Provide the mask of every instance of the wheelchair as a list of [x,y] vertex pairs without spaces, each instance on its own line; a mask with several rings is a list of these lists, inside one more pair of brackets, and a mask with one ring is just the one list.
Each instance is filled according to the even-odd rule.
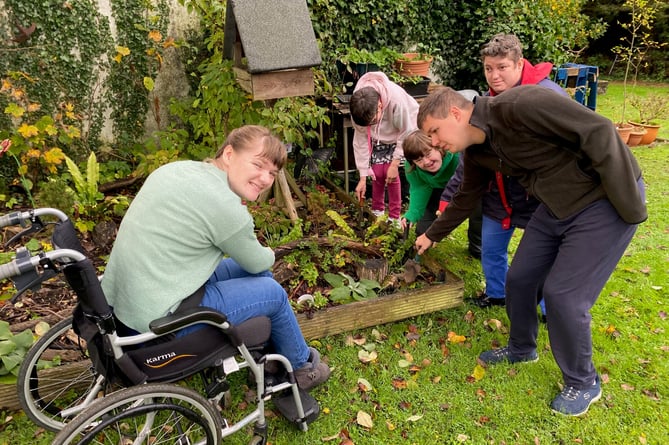
[[[272,325],[267,317],[255,317],[233,327],[223,313],[203,307],[190,307],[153,321],[149,332],[139,334],[126,327],[115,316],[105,297],[93,263],[86,255],[71,221],[60,209],[42,208],[0,216],[0,227],[19,225],[27,228],[10,239],[5,245],[13,245],[29,234],[39,232],[53,224],[52,242],[54,250],[32,254],[24,247],[18,247],[14,260],[0,266],[0,280],[11,278],[17,289],[14,301],[26,290],[37,290],[43,281],[61,273],[78,299],[73,315],[55,325],[32,346],[21,366],[18,379],[19,401],[26,414],[37,424],[49,430],[58,432],[52,444],[88,443],[141,444],[218,444],[223,438],[253,425],[251,444],[264,444],[267,440],[265,402],[271,400],[282,415],[303,431],[319,416],[319,405],[311,395],[298,387],[289,360],[266,349]],[[250,388],[255,390],[255,408],[249,407],[235,422],[222,418],[221,412],[229,403],[231,387],[228,375],[247,369]],[[46,357],[46,351],[75,351],[86,365],[65,363],[57,357]],[[196,324],[200,328],[182,336],[175,336],[176,331]],[[183,386],[196,375],[200,380],[199,390]],[[280,372],[269,375],[264,368],[269,363]],[[47,224],[42,220],[55,217],[57,221]]]

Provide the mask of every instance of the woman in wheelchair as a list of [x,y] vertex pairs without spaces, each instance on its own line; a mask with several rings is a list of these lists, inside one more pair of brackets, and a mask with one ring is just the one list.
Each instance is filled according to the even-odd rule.
[[[320,360],[319,352],[307,346],[285,292],[269,271],[275,260],[273,250],[261,245],[254,234],[254,223],[244,201],[255,201],[260,193],[272,186],[275,177],[286,162],[287,155],[284,145],[264,127],[248,125],[232,131],[213,159],[202,161],[178,161],[162,166],[149,175],[123,219],[102,280],[102,287],[117,317],[127,326],[139,332],[148,332],[150,321],[178,310],[180,305],[211,307],[225,314],[231,323],[238,324],[253,317],[266,316],[271,320],[271,347],[290,361],[299,387],[307,390],[327,380],[331,369]],[[179,334],[190,332],[199,326],[191,326]]]

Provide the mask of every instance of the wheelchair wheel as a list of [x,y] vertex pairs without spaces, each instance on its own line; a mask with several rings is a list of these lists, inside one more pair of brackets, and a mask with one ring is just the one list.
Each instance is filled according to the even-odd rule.
[[102,387],[103,380],[101,376],[99,384],[94,390],[97,376],[88,357],[84,344],[79,344],[78,339],[72,328],[72,317],[68,317],[55,325],[31,347],[21,365],[18,378],[18,397],[22,408],[29,418],[38,425],[48,430],[59,431],[77,412],[73,412],[68,418],[63,416],[63,411],[80,405],[86,396],[93,391],[99,391]]
[[222,421],[217,409],[206,399],[194,390],[171,384],[158,384],[141,385],[124,389],[97,400],[62,429],[53,440],[52,445],[81,444],[137,445],[142,444],[158,445],[163,444],[214,445],[220,443],[222,438]]

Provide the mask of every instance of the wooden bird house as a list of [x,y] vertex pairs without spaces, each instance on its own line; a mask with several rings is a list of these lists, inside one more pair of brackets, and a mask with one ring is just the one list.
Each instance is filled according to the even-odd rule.
[[253,95],[254,100],[265,100],[314,94],[314,81],[311,67],[321,65],[321,58],[305,0],[228,0],[227,4],[224,43],[224,56],[234,61],[234,68],[239,84]]

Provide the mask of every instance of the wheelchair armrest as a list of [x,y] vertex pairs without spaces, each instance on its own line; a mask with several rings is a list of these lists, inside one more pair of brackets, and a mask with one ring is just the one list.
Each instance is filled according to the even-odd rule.
[[153,333],[160,335],[185,327],[191,324],[206,322],[210,324],[220,325],[227,322],[226,315],[215,310],[202,307],[196,307],[168,315],[152,321],[149,326]]

